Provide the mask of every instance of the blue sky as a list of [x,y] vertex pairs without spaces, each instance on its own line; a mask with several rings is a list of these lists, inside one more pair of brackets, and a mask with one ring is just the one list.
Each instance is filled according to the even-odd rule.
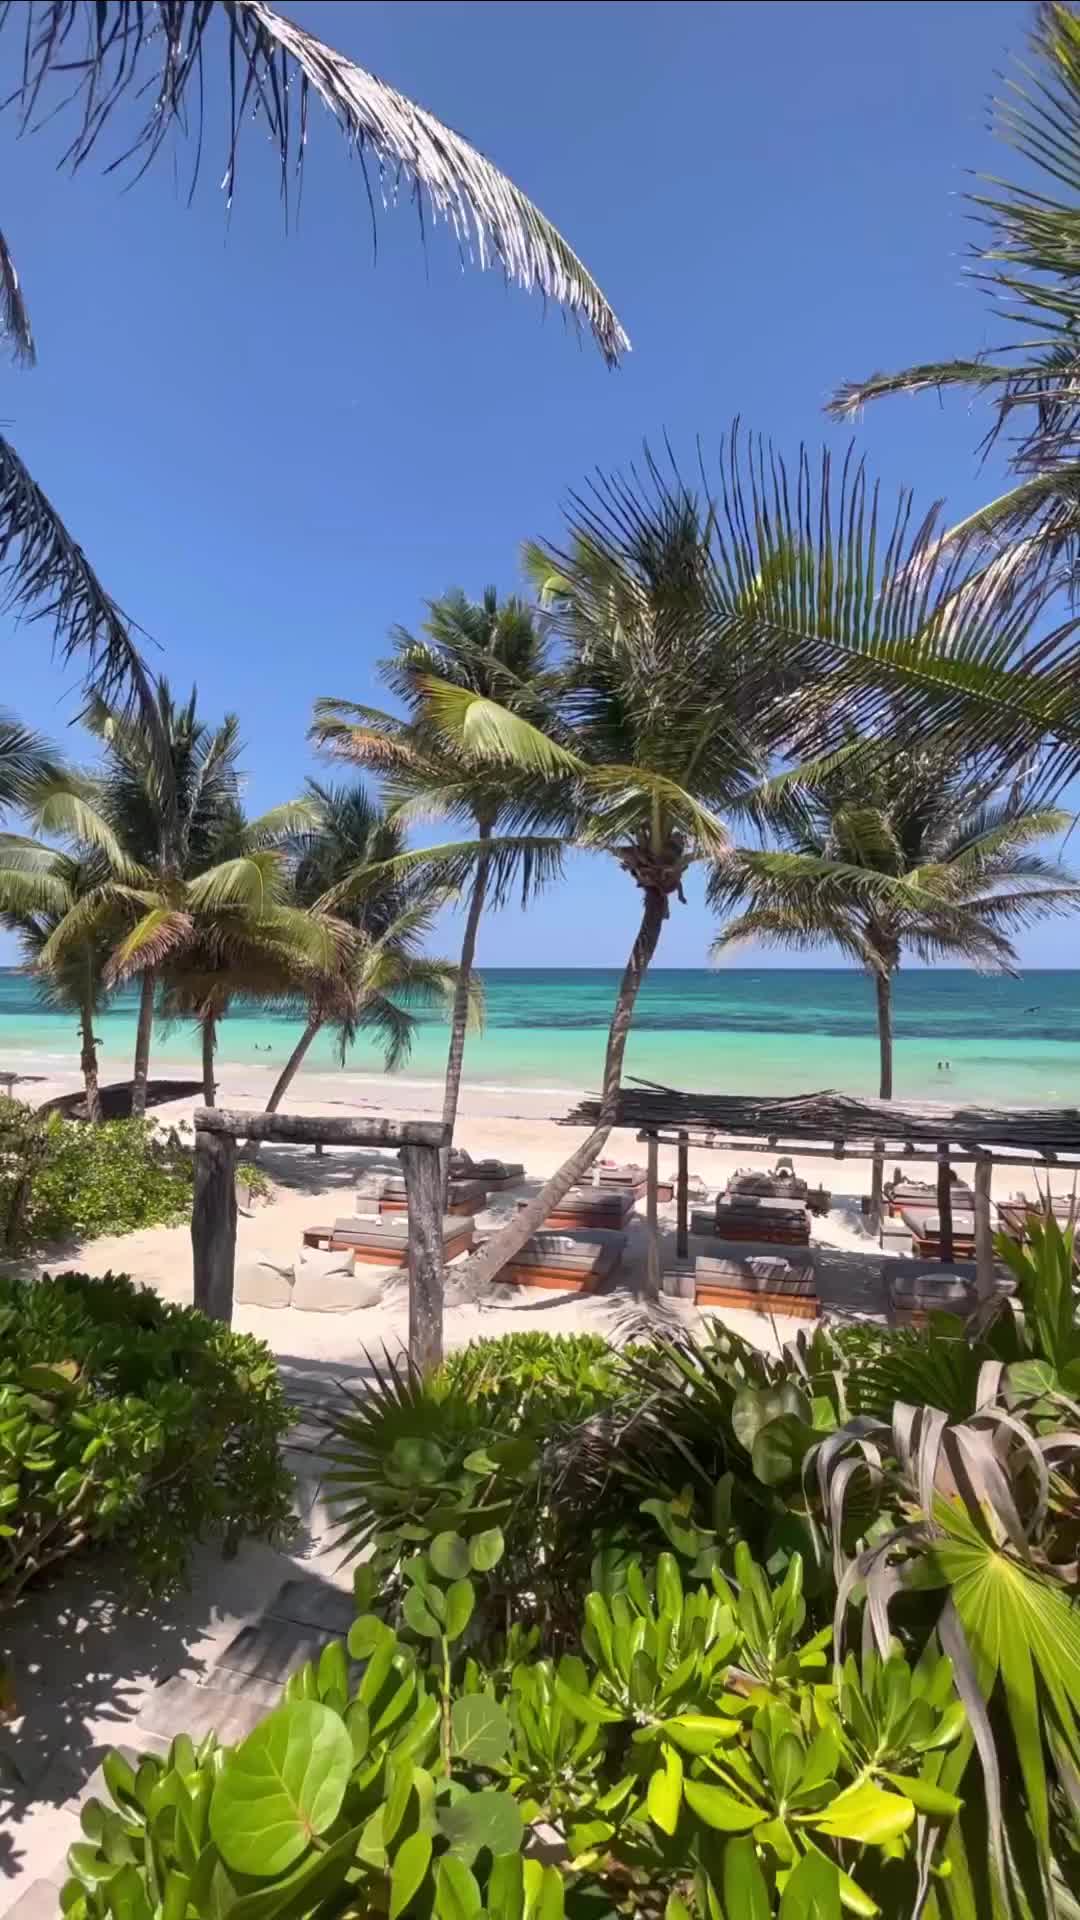
[[[617,374],[536,300],[459,265],[451,239],[436,229],[423,249],[409,205],[381,219],[376,266],[362,180],[325,115],[315,109],[300,226],[284,234],[273,159],[257,131],[244,146],[231,217],[217,189],[225,128],[211,97],[203,174],[191,208],[183,147],[128,192],[91,163],[74,179],[56,172],[57,128],[17,141],[10,115],[0,125],[5,165],[4,227],[23,278],[40,351],[37,371],[5,375],[4,427],[120,602],[159,643],[154,659],[180,687],[196,679],[206,714],[240,713],[253,809],[287,798],[317,766],[304,739],[313,696],[381,697],[373,670],[392,622],[417,623],[424,599],[452,585],[514,587],[521,538],[559,533],[561,502],[590,471],[631,461],[646,437],[715,446],[734,413],[792,451],[802,437],[842,449],[849,437],[820,411],[841,379],[992,341],[988,309],[963,276],[965,169],[1002,163],[985,130],[985,98],[1009,48],[1021,47],[1028,10],[1009,4],[635,4],[310,4],[293,0],[293,17],[446,118],[498,161],[561,228],[615,303],[635,349]],[[888,489],[909,481],[925,503],[943,494],[957,515],[998,489],[1001,472],[976,456],[983,421],[963,402],[918,398],[872,409],[856,437]],[[514,908],[486,925],[480,958],[491,964],[616,964],[624,959],[638,911],[635,890],[612,863],[578,861],[557,899],[524,917]],[[60,737],[75,707],[72,683],[51,664],[43,630],[6,631],[2,704]],[[710,925],[697,896],[665,932],[664,964],[702,964]],[[1030,964],[1066,964],[1074,936],[1050,926],[1025,942]]]

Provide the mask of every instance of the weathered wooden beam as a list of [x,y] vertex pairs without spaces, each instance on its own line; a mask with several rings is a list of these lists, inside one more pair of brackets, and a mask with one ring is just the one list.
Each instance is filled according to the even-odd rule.
[[647,1289],[649,1297],[658,1298],[661,1288],[661,1266],[659,1244],[658,1211],[658,1146],[656,1136],[649,1135],[647,1145]]
[[237,1141],[231,1132],[202,1128],[196,1133],[194,1187],[191,1227],[193,1254],[193,1297],[195,1308],[229,1325],[232,1318],[237,1215],[235,1171],[237,1154]]
[[688,1257],[688,1218],[689,1138],[687,1132],[680,1132],[678,1139],[676,1201],[677,1206],[676,1253],[679,1260]]
[[443,1271],[443,1182],[439,1148],[441,1141],[431,1144],[406,1143],[401,1150],[408,1207],[409,1329],[409,1352],[412,1362],[426,1375],[442,1364],[444,1288]]
[[243,1112],[235,1110],[201,1108],[196,1110],[194,1120],[196,1133],[230,1134],[236,1138],[305,1145],[372,1146],[423,1146],[439,1148],[449,1143],[449,1130],[440,1122],[401,1122],[380,1118],[357,1119],[319,1116],[315,1117]]
[[[835,1148],[830,1145],[815,1145],[802,1140],[786,1141],[780,1139],[771,1144],[759,1140],[688,1131],[689,1144],[693,1151],[729,1151],[741,1154],[782,1152],[792,1157],[837,1158]],[[973,1147],[969,1149],[953,1146],[948,1151],[951,1166],[973,1163],[985,1156],[996,1166],[1011,1166],[1035,1172],[1042,1170],[1043,1156],[1034,1157],[1034,1150],[1025,1154]],[[910,1142],[886,1142],[884,1159],[905,1158],[912,1161],[938,1163],[938,1149],[930,1144],[922,1148]],[[658,1128],[654,1131],[642,1129],[635,1136],[641,1144],[654,1136],[659,1144],[677,1147],[681,1132],[672,1128]],[[872,1160],[875,1156],[872,1145],[864,1147],[845,1145],[843,1158]],[[1080,1155],[1054,1156],[1054,1166],[1065,1172],[1080,1171]]]
[[991,1204],[992,1162],[985,1157],[976,1161],[973,1182],[974,1204],[976,1288],[979,1300],[986,1300],[992,1297],[994,1290],[994,1254]]
[[939,1259],[944,1264],[952,1264],[954,1257],[951,1176],[951,1169],[948,1146],[943,1144],[938,1149],[937,1194],[939,1221]]

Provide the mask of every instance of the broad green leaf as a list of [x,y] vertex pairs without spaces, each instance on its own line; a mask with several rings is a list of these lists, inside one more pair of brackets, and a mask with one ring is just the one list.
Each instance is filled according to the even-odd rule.
[[504,1537],[501,1529],[496,1526],[477,1534],[470,1539],[468,1548],[470,1565],[474,1571],[484,1573],[491,1571],[503,1556],[504,1548]]
[[119,1864],[107,1861],[96,1845],[86,1842],[76,1842],[68,1849],[67,1862],[72,1872],[88,1886],[92,1887],[109,1879],[119,1871]]
[[428,1552],[432,1567],[440,1577],[448,1581],[456,1581],[465,1577],[470,1569],[470,1547],[461,1536],[453,1532],[441,1532],[432,1540]]
[[319,1697],[331,1704],[335,1704],[339,1698],[342,1713],[349,1697],[348,1670],[344,1645],[339,1639],[331,1642],[322,1650],[317,1671],[317,1682]]
[[353,1621],[347,1640],[348,1652],[353,1659],[360,1661],[369,1659],[380,1644],[393,1637],[392,1632],[381,1619],[371,1613],[362,1615]]
[[751,1453],[758,1434],[768,1423],[790,1415],[804,1425],[812,1426],[812,1408],[810,1398],[792,1383],[787,1382],[772,1388],[746,1388],[737,1393],[732,1406],[731,1421],[736,1437],[747,1453]]
[[236,1871],[264,1877],[284,1872],[337,1818],[353,1764],[352,1742],[339,1715],[317,1702],[296,1702],[271,1713],[226,1760],[211,1802],[210,1831],[225,1863]]
[[814,1821],[818,1830],[838,1839],[847,1839],[864,1844],[882,1845],[904,1833],[914,1820],[915,1810],[910,1798],[886,1792],[870,1780],[847,1789],[827,1805]]
[[669,1836],[674,1834],[678,1821],[681,1803],[683,1782],[683,1767],[681,1758],[676,1748],[669,1745],[663,1751],[664,1764],[651,1774],[647,1792],[647,1807],[651,1819]]
[[602,1724],[615,1724],[627,1717],[621,1710],[612,1707],[592,1694],[584,1694],[571,1686],[558,1674],[555,1683],[556,1695],[561,1704],[577,1719],[585,1723]]
[[404,1840],[394,1856],[391,1878],[389,1920],[396,1920],[406,1909],[424,1882],[431,1859],[432,1841],[429,1832],[417,1831]]
[[736,1833],[749,1831],[765,1817],[765,1810],[738,1799],[726,1789],[687,1779],[683,1785],[684,1798],[691,1809],[706,1825],[721,1831]]
[[[142,1876],[135,1865],[128,1863],[113,1873],[107,1884],[107,1897],[110,1911],[115,1920],[154,1920],[154,1912]],[[168,1876],[184,1882],[183,1891],[185,1896],[190,1887],[184,1876]],[[163,1903],[161,1911],[164,1920],[165,1910]],[[174,1904],[177,1896],[174,1892],[173,1898]]]
[[445,1633],[449,1642],[458,1639],[465,1630],[472,1616],[475,1603],[475,1590],[470,1579],[464,1578],[456,1581],[446,1590],[446,1612]]
[[487,1908],[492,1920],[523,1920],[525,1899],[522,1856],[518,1852],[496,1855],[493,1860],[487,1891]]
[[[361,1830],[358,1826],[343,1835],[325,1851],[313,1852],[291,1872],[266,1887],[232,1900],[227,1908],[227,1920],[273,1920],[281,1913],[313,1913],[338,1890],[355,1861]],[[192,1897],[191,1903],[201,1914],[205,1910]]]
[[481,1913],[482,1901],[479,1885],[468,1867],[451,1853],[440,1858],[435,1877],[435,1908],[440,1920],[473,1920]]
[[751,1455],[754,1474],[765,1486],[778,1486],[798,1477],[806,1454],[818,1439],[813,1428],[790,1414],[785,1414],[761,1427],[755,1436]]
[[614,1833],[614,1827],[609,1821],[592,1819],[569,1824],[566,1831],[567,1844],[571,1860],[605,1846]]
[[710,1752],[720,1743],[738,1735],[742,1723],[734,1719],[700,1714],[682,1714],[660,1722],[657,1731],[688,1753],[702,1755]]
[[932,1817],[951,1818],[961,1811],[963,1802],[954,1795],[945,1791],[935,1784],[921,1778],[885,1772],[884,1777],[900,1792],[910,1799],[918,1812]]
[[553,1864],[544,1867],[539,1897],[535,1910],[536,1920],[563,1920],[565,1904],[565,1891],[562,1875]]
[[405,1593],[402,1610],[405,1621],[412,1630],[423,1637],[434,1639],[440,1639],[442,1635],[442,1628],[429,1608],[421,1589],[411,1585]]
[[510,1743],[511,1727],[509,1718],[504,1708],[488,1695],[474,1694],[461,1696],[453,1704],[451,1711],[453,1750],[457,1757],[476,1765],[488,1767],[497,1765],[505,1756]]
[[440,1829],[455,1852],[471,1856],[484,1846],[494,1855],[515,1853],[520,1849],[523,1833],[522,1815],[512,1794],[491,1789],[465,1795],[448,1806],[440,1808],[437,1817]]
[[739,1837],[731,1839],[725,1846],[723,1860],[723,1897],[725,1912],[742,1920],[770,1920],[772,1907],[767,1885],[753,1840]]
[[792,1871],[786,1883],[779,1907],[779,1920],[841,1920],[840,1880],[837,1867],[817,1851],[804,1854]]

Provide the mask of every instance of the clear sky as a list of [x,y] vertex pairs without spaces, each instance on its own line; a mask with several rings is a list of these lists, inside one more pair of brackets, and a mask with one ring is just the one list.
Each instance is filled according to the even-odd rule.
[[[36,371],[4,374],[4,427],[115,595],[161,647],[154,659],[181,688],[196,679],[206,714],[240,713],[253,809],[287,798],[317,766],[304,741],[313,696],[381,699],[373,668],[392,622],[418,623],[424,600],[451,585],[514,587],[522,537],[559,534],[561,502],[590,471],[631,461],[646,437],[715,446],[734,413],[793,451],[802,437],[842,449],[848,436],[820,411],[841,379],[991,342],[988,309],[964,277],[966,169],[1003,163],[985,128],[985,98],[1009,48],[1021,48],[1028,9],[1010,4],[477,4],[292,3],[292,15],[459,128],[506,169],[560,227],[614,302],[635,349],[617,374],[535,299],[460,266],[445,230],[421,244],[409,205],[381,219],[375,266],[361,172],[316,106],[299,229],[283,232],[273,157],[256,131],[242,150],[236,202],[228,218],[217,188],[225,129],[211,98],[203,175],[191,207],[184,147],[128,191],[90,162],[74,180],[54,170],[63,143],[55,126],[16,142],[13,117],[0,120],[5,232],[22,275],[40,352]],[[906,481],[959,514],[999,489],[1000,471],[977,460],[983,421],[962,402],[923,398],[882,404],[857,427],[858,443],[889,488]],[[551,903],[487,923],[480,959],[499,964],[621,964],[638,914],[636,891],[611,862],[581,861]],[[0,703],[61,738],[76,701],[49,658],[46,632],[7,625]],[[659,958],[668,965],[702,965],[710,927],[698,897],[672,917]],[[1070,964],[1076,937],[1062,924],[1031,935],[1023,949],[1030,964]],[[0,54],[12,63],[19,38],[9,27]]]

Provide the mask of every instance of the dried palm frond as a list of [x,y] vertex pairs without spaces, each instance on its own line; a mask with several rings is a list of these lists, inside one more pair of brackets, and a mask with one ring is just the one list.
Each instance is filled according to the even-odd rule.
[[37,358],[29,319],[17,271],[4,235],[0,232],[0,332],[10,343],[12,358],[18,364],[31,367]]
[[[91,155],[116,112],[131,100],[147,102],[145,116],[127,148],[110,166],[130,160],[145,172],[174,132],[194,127],[193,190],[202,155],[204,90],[210,59],[228,74],[229,112],[223,185],[230,201],[235,188],[240,134],[244,125],[260,120],[278,154],[282,197],[287,208],[302,172],[312,91],[332,114],[361,162],[373,224],[377,205],[367,161],[373,161],[383,205],[394,201],[404,180],[421,209],[424,194],[432,217],[451,226],[463,259],[475,259],[482,269],[497,260],[509,279],[556,302],[576,321],[589,326],[608,365],[616,365],[630,340],[598,286],[558,231],[516,185],[466,140],[417,104],[260,0],[100,0],[92,8],[80,0],[32,0],[15,8],[4,4],[0,26],[12,15],[22,40],[22,76],[11,97],[25,130],[53,116],[39,113],[49,81],[59,78],[69,90],[63,105],[74,105],[82,114],[61,158],[75,169]],[[211,55],[209,30],[220,22],[224,43]]]

